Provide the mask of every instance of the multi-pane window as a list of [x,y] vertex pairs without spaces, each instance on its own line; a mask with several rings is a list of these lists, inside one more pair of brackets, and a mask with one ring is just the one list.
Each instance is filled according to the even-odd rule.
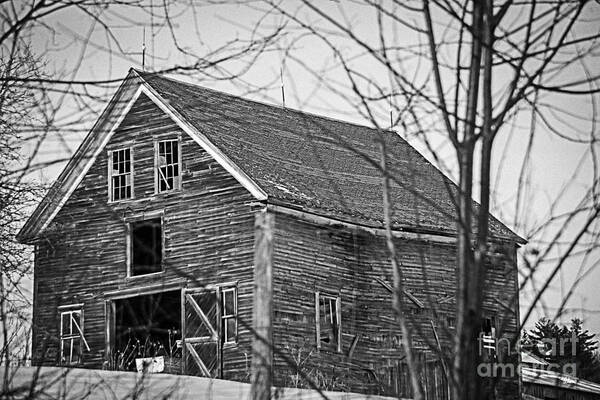
[[148,274],[162,271],[162,255],[163,251],[162,228],[162,221],[160,217],[152,219],[131,222],[130,226],[131,234],[131,262],[130,275],[133,276]]
[[341,301],[340,297],[329,296],[315,292],[316,330],[317,348],[328,348],[332,350],[341,351]]
[[237,291],[235,287],[227,288],[221,290],[222,308],[222,331],[221,329],[223,343],[235,343],[237,338]]
[[78,365],[82,363],[83,347],[85,347],[89,352],[89,347],[83,333],[83,320],[81,308],[71,308],[60,312],[60,320],[61,324],[60,329],[60,365]]
[[109,183],[110,197],[110,201],[115,201],[132,198],[133,189],[132,166],[131,149],[129,148],[109,152],[109,157],[110,179]]
[[180,188],[180,163],[179,140],[168,140],[166,141],[159,141],[157,144],[157,160],[156,164],[157,182],[157,192],[162,192]]

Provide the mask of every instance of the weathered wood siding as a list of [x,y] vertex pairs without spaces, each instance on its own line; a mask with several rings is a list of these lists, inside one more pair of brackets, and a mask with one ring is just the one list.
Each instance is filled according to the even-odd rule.
[[[392,285],[392,274],[383,237],[370,234],[364,231],[318,225],[282,214],[276,214],[273,277],[273,298],[276,385],[307,385],[296,374],[296,366],[324,389],[347,390],[368,393],[397,394],[399,382],[399,362],[403,355],[398,327],[394,320],[391,308],[391,295],[377,280],[382,279]],[[416,349],[428,359],[436,358],[426,350],[437,346],[432,322],[443,347],[450,344],[450,330],[447,326],[447,317],[454,317],[456,279],[455,268],[455,245],[424,241],[395,239],[405,279],[405,288],[426,306],[422,309],[405,297],[405,302],[414,332],[413,342]],[[512,260],[513,246],[498,249],[486,285],[485,312],[504,321],[504,334],[511,337],[516,329],[516,316],[499,306],[499,302],[510,304],[516,291],[516,270]],[[315,295],[316,291],[341,297],[342,309],[342,351],[316,350]],[[517,398],[518,380],[511,380],[511,386],[501,385],[508,398]],[[358,341],[351,358],[348,352],[355,337]]]
[[[106,338],[105,315],[106,293],[151,285],[185,285],[189,287],[238,281],[240,319],[250,321],[252,313],[253,251],[253,234],[254,214],[251,204],[253,198],[242,186],[146,97],[142,95],[84,178],[36,246],[34,313],[34,357],[37,364],[56,365],[58,358],[59,312],[57,306],[83,302],[85,336],[91,348],[91,352],[84,352],[84,367],[99,368],[103,364]],[[126,226],[124,220],[129,216],[160,211],[164,211],[165,271],[157,275],[126,278]],[[176,139],[179,134],[182,141],[182,191],[154,194],[154,140]],[[107,181],[107,151],[129,146],[133,147],[135,199],[108,204]],[[250,335],[241,323],[239,345],[224,348],[224,377],[243,380],[247,378],[250,352]]]
[[[248,380],[252,337],[249,331],[252,315],[254,223],[256,207],[250,194],[150,101],[142,95],[83,180],[36,245],[33,346],[35,363],[52,365],[58,362],[59,305],[83,303],[85,336],[92,350],[84,353],[84,367],[101,368],[105,357],[107,293],[159,285],[170,289],[175,285],[191,287],[238,281],[239,344],[223,349],[225,379]],[[283,214],[275,214],[273,283],[275,378],[276,385],[296,386],[305,384],[297,374],[297,367],[323,389],[393,394],[398,391],[399,362],[403,355],[400,345],[399,330],[392,315],[390,294],[380,282],[393,283],[384,239],[361,230],[318,225]],[[425,305],[422,309],[406,298],[405,303],[412,320],[415,347],[423,353],[436,344],[436,333],[443,347],[450,343],[447,321],[455,313],[455,245],[424,241],[396,239],[404,272],[406,289]],[[165,272],[157,275],[126,278],[126,221],[130,216],[164,211]],[[507,336],[514,334],[516,327],[515,305],[516,275],[513,246],[504,245],[494,253],[486,287],[485,307],[489,315],[495,315]],[[154,140],[175,139],[182,137],[183,190],[162,194],[154,194]],[[315,291],[341,297],[342,329],[342,352],[315,349]],[[133,146],[135,199],[108,204],[107,181],[107,151]],[[515,380],[501,387],[508,394],[515,393]],[[356,345],[350,357],[350,347],[354,341]]]

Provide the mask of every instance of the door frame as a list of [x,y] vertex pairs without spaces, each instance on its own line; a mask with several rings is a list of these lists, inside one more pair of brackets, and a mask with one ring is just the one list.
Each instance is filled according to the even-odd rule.
[[104,360],[108,363],[115,345],[116,325],[116,310],[115,301],[130,298],[161,293],[178,291],[181,292],[186,288],[185,282],[178,282],[171,284],[166,284],[151,285],[132,287],[124,289],[106,292],[103,295],[104,299],[105,321],[105,349]]
[[[188,294],[199,293],[205,293],[210,292],[214,293],[216,305],[216,323],[214,329],[216,337],[214,341],[216,345],[216,355],[217,359],[216,363],[217,367],[216,376],[211,378],[222,378],[222,358],[221,323],[221,294],[220,285],[209,285],[204,287],[200,287],[182,288],[181,293],[181,320],[182,336],[181,340],[182,346],[182,374],[186,374],[187,368],[188,350],[186,340],[186,320],[185,316],[186,310],[186,297]],[[195,353],[194,358],[199,357],[197,353]],[[204,362],[200,359],[200,361],[205,368]],[[200,308],[200,312],[204,315],[204,313]],[[206,371],[210,375],[210,371]],[[196,301],[192,298],[194,302]]]
[[[223,348],[228,346],[224,345],[222,338],[222,290],[229,288],[236,288],[236,294],[239,289],[239,280],[235,280],[201,286],[182,287],[181,290],[182,295],[181,314],[182,342],[182,374],[185,373],[187,366],[187,349],[185,343],[185,329],[186,325],[185,316],[185,298],[184,296],[186,291],[195,291],[199,292],[206,291],[216,291],[217,311],[217,326],[214,328],[217,333],[217,374],[216,378],[223,378]],[[236,295],[236,319],[239,311],[239,299]],[[236,334],[239,334],[239,327],[238,325]]]
[[[185,317],[185,299],[184,295],[186,291],[215,291],[217,304],[217,325],[215,329],[217,332],[217,358],[217,379],[223,376],[223,346],[221,334],[221,289],[233,287],[239,288],[239,281],[235,280],[216,284],[210,284],[202,286],[189,286],[189,282],[181,281],[170,284],[157,284],[141,286],[135,286],[118,290],[110,291],[103,293],[104,300],[105,320],[105,349],[104,360],[108,362],[115,345],[116,324],[115,317],[115,301],[122,299],[167,292],[179,291],[181,300],[181,336],[182,358],[182,368],[180,373],[184,374],[186,370],[186,361],[185,328],[186,324]],[[239,336],[239,325],[237,331]],[[235,307],[239,307],[238,303]]]

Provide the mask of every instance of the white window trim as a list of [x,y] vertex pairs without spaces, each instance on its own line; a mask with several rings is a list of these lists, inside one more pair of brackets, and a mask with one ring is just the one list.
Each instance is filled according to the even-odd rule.
[[336,349],[337,353],[342,351],[342,343],[341,345],[342,337],[341,298],[340,296],[336,296],[327,294],[321,294],[318,290],[315,294],[315,316],[316,338],[316,346],[318,351],[322,348],[321,343],[320,311],[320,301],[321,297],[331,299],[335,299],[336,303],[336,317],[338,325],[337,340]]
[[[71,305],[67,305],[58,307],[60,313],[59,316],[60,330],[59,328],[60,336],[59,363],[62,365],[81,365],[83,362],[82,358],[83,356],[83,351],[80,346],[81,352],[81,357],[79,363],[67,362],[63,363],[62,358],[64,351],[64,346],[67,341],[70,341],[71,351],[70,357],[72,360],[73,346],[73,339],[79,338],[87,351],[89,352],[90,348],[84,334],[84,321],[83,304],[75,304]],[[69,324],[74,323],[75,327],[77,328],[78,334],[67,334],[63,332],[63,318],[65,317],[69,318]],[[73,314],[79,314],[79,324],[71,318]]]
[[490,335],[487,335],[482,332],[480,333],[482,342],[482,350],[486,350],[490,356],[495,356],[498,352],[498,339],[496,336],[497,332],[496,325],[496,318],[495,314],[490,316],[484,316],[483,319],[484,320],[490,319],[490,326],[491,330]]
[[[108,203],[116,203],[135,199],[134,173],[134,157],[133,146],[127,147],[119,148],[107,151],[108,159]],[[113,153],[129,149],[130,153],[131,194],[130,198],[114,200],[113,197],[113,186],[112,182],[113,162]]]
[[[165,250],[165,234],[164,229],[165,225],[164,214],[162,211],[157,213],[149,213],[142,216],[137,216],[129,218],[125,221],[126,225],[126,279],[136,279],[149,277],[159,275],[165,273],[165,267],[164,269],[166,251]],[[160,218],[161,224],[161,270],[147,274],[135,275],[132,274],[133,252],[133,243],[132,236],[133,232],[132,228],[132,224],[139,222],[150,220]]]
[[[237,286],[220,286],[221,316],[221,324],[224,328],[222,330],[221,334],[221,338],[223,345],[233,345],[237,344],[238,334],[238,290]],[[234,314],[225,316],[224,314],[225,310],[225,292],[233,292],[234,300]],[[233,341],[226,341],[227,336],[225,332],[227,324],[223,322],[228,319],[233,319],[235,323],[235,331],[233,337],[234,337]]]
[[[155,188],[154,193],[157,194],[168,193],[182,189],[182,168],[181,135],[179,134],[176,139],[170,139],[154,140],[154,184]],[[177,140],[178,158],[178,169],[179,175],[178,184],[176,188],[167,189],[167,190],[160,191],[160,179],[159,175],[160,171],[159,160],[159,143],[164,142],[172,142]]]

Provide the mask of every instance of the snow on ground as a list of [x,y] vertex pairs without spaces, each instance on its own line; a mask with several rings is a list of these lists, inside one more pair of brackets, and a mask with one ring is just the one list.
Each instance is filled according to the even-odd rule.
[[[197,377],[160,374],[140,374],[133,372],[125,372],[47,367],[20,367],[9,371],[6,376],[8,383],[2,385],[3,398],[13,398],[77,400],[113,400],[136,399],[142,400],[161,399],[185,400],[190,399],[205,399],[244,400],[250,398],[250,384]],[[287,389],[274,389],[274,398],[289,400],[314,400],[324,398],[320,394],[312,390],[285,388]],[[361,394],[334,392],[325,392],[326,399],[335,400],[352,400],[356,399],[391,400],[389,397],[369,396]],[[1,378],[4,383],[5,369],[0,367]]]

